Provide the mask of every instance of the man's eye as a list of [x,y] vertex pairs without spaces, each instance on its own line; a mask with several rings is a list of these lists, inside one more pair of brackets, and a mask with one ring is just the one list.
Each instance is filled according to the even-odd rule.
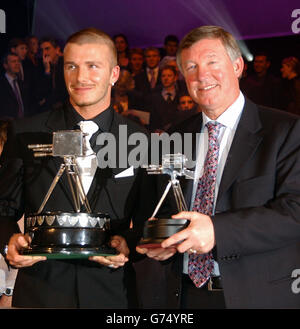
[[196,66],[194,63],[193,65],[191,65],[187,66],[186,70],[189,71],[193,70]]
[[97,67],[97,65],[93,64],[91,64],[88,66],[92,69],[96,69]]
[[72,64],[68,64],[66,68],[68,69],[66,70],[73,70],[77,67],[76,66]]

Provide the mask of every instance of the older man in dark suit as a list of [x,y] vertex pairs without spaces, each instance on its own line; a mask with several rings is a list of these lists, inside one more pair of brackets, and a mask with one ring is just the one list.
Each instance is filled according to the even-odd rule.
[[[6,259],[15,267],[19,269],[13,296],[13,306],[19,307],[84,308],[125,308],[134,306],[134,273],[129,259],[137,241],[138,237],[135,230],[147,215],[141,215],[147,208],[147,204],[140,204],[140,198],[144,197],[141,189],[144,176],[139,168],[131,168],[125,176],[124,170],[118,161],[115,167],[97,168],[90,186],[86,193],[93,213],[108,213],[111,218],[112,239],[111,244],[117,251],[117,255],[107,256],[93,256],[88,259],[76,260],[46,260],[46,256],[22,256],[22,249],[30,243],[29,237],[18,232],[16,220],[24,213],[26,215],[37,211],[62,161],[58,156],[37,160],[27,146],[33,143],[51,143],[53,131],[74,129],[80,121],[91,121],[99,127],[98,133],[113,133],[117,142],[117,151],[119,140],[119,125],[126,125],[128,134],[142,131],[139,126],[115,113],[111,105],[111,87],[118,80],[119,68],[114,44],[110,37],[101,31],[92,28],[79,31],[68,39],[64,52],[64,71],[66,83],[70,98],[66,105],[31,118],[12,123],[1,160],[0,179],[0,241],[2,245],[8,243]],[[62,179],[57,185],[46,205],[44,210],[73,212],[73,204],[67,181]],[[92,147],[97,137],[97,133],[91,140]],[[132,222],[133,229],[129,229]]]
[[190,211],[179,213],[173,217],[190,219],[190,226],[162,242],[161,248],[149,250],[138,248],[139,251],[160,262],[153,266],[155,275],[151,277],[151,270],[144,271],[144,287],[152,287],[147,296],[141,293],[141,302],[144,307],[223,308],[300,308],[300,299],[294,286],[292,273],[300,267],[300,122],[298,117],[279,111],[256,105],[244,97],[239,88],[239,81],[243,68],[243,62],[240,51],[234,38],[220,27],[204,26],[191,31],[181,42],[177,56],[178,63],[186,81],[190,95],[199,106],[202,112],[185,121],[175,130],[183,134],[200,132],[197,156],[195,171],[195,180],[185,181],[182,185]]

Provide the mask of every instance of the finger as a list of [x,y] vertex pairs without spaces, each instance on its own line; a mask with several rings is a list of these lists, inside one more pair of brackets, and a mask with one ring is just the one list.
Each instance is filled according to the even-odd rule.
[[137,252],[141,254],[147,254],[148,250],[147,248],[142,248],[137,246],[136,249]]
[[177,249],[175,248],[170,248],[166,249],[162,248],[155,248],[151,249],[150,249],[147,254],[148,257],[158,260],[164,260],[174,255],[177,251]]
[[28,267],[33,265],[38,262],[47,260],[48,259],[44,256],[19,256],[17,257],[16,257],[12,260],[10,262],[11,265],[19,268],[24,267]]
[[106,259],[113,263],[118,263],[123,264],[128,261],[128,258],[123,254],[118,254],[120,255],[108,256],[107,255]]
[[123,253],[124,255],[128,256],[130,252],[126,241],[123,237],[119,236],[113,236],[110,241],[111,247],[115,248],[119,253]]
[[28,240],[29,236],[25,237],[27,236],[20,235],[17,239],[17,243],[23,248],[27,248],[29,246],[29,242],[31,241]]
[[187,229],[185,229],[181,231],[177,233],[176,233],[167,239],[162,242],[161,245],[163,248],[167,248],[173,246],[186,239],[187,237],[188,239],[189,234]]
[[193,216],[193,212],[192,212],[183,211],[179,213],[171,216],[173,217],[171,218],[178,219],[182,219],[182,218],[191,220]]
[[189,249],[193,249],[192,246],[193,248],[193,244],[191,240],[192,239],[187,239],[185,240],[181,243],[178,245],[177,244],[177,248],[178,252],[183,253],[189,250]]

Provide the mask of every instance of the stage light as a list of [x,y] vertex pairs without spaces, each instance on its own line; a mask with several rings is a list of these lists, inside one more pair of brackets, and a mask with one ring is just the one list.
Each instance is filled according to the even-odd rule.
[[183,1],[182,3],[191,13],[199,18],[199,21],[204,23],[203,25],[214,25],[219,26],[231,33],[235,37],[238,42],[241,51],[243,56],[249,61],[253,61],[253,56],[249,50],[246,44],[242,39],[241,33],[240,33],[227,9],[221,1],[217,5],[215,1],[213,4],[210,0],[190,0],[188,1]]

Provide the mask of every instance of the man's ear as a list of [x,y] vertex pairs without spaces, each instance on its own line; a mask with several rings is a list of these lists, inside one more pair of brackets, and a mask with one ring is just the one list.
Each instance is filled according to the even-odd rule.
[[119,77],[120,71],[120,67],[117,65],[112,68],[111,77],[111,83],[112,85],[116,83]]
[[233,65],[234,71],[238,79],[242,74],[244,66],[244,62],[242,57],[241,56],[239,57],[235,60],[234,59]]

